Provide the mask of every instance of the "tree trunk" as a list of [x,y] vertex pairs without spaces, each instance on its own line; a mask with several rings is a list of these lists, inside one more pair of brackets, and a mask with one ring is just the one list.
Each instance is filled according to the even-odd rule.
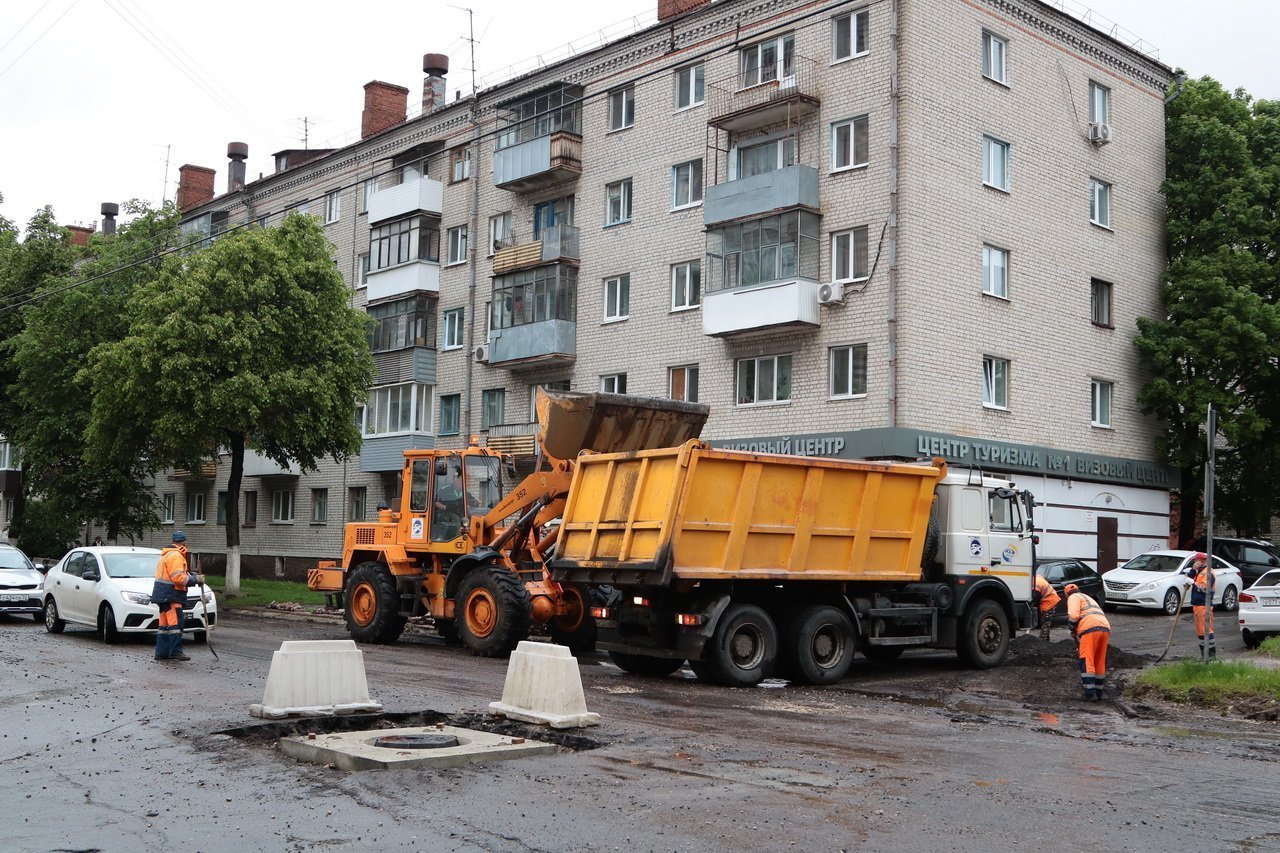
[[231,456],[231,469],[227,485],[226,512],[226,542],[227,546],[225,584],[225,594],[232,596],[240,594],[240,532],[239,499],[243,475],[245,437],[243,433],[230,433],[228,437]]
[[1181,473],[1181,484],[1178,492],[1180,512],[1177,547],[1186,549],[1196,536],[1200,505],[1201,490],[1201,480],[1195,468],[1182,468]]

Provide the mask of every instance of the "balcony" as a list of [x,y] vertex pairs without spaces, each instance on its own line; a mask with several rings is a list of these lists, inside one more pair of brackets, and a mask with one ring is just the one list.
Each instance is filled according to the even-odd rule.
[[246,448],[244,452],[243,469],[243,477],[299,476],[299,471],[296,465],[283,466],[251,449]]
[[709,227],[719,223],[760,216],[773,212],[800,207],[816,211],[820,209],[818,171],[810,166],[793,165],[765,173],[726,182],[708,187],[703,206],[704,224]]
[[439,217],[442,211],[443,185],[440,181],[425,177],[408,179],[396,186],[378,190],[370,195],[367,210],[369,225],[422,212]]
[[438,294],[440,287],[440,266],[438,262],[430,261],[412,261],[393,267],[369,272],[366,277],[367,299],[371,302],[410,294],[421,291]]
[[492,273],[496,276],[546,264],[564,262],[576,263],[580,260],[579,245],[579,229],[570,225],[558,225],[543,229],[541,239],[528,243],[507,246],[499,249],[492,258]]
[[430,449],[435,447],[435,436],[429,433],[409,432],[382,436],[365,436],[360,454],[360,468],[362,472],[369,473],[400,471],[404,464],[403,451],[409,449]]
[[797,278],[729,290],[714,291],[704,294],[701,312],[704,334],[715,337],[727,337],[748,332],[775,331],[788,327],[816,329],[820,324],[820,312],[817,281]]
[[493,169],[494,183],[497,188],[517,192],[526,192],[544,188],[577,178],[582,173],[581,154],[581,136],[576,133],[559,131],[494,151]]
[[410,382],[416,382],[434,386],[437,382],[437,353],[435,349],[424,346],[413,346],[406,348],[383,352],[374,352],[375,373],[373,385],[377,386]]
[[536,438],[538,423],[531,423],[494,425],[488,429],[485,444],[491,450],[515,456],[532,456],[537,453]]
[[506,328],[491,330],[489,338],[489,364],[507,368],[560,366],[572,363],[576,357],[576,323],[569,320],[552,319]]
[[[707,84],[708,124],[733,133],[738,133],[787,121],[794,122],[819,110],[817,63],[807,58],[795,56],[785,63],[779,61],[770,66],[753,69],[750,77],[741,72]],[[765,82],[754,82],[763,77]]]

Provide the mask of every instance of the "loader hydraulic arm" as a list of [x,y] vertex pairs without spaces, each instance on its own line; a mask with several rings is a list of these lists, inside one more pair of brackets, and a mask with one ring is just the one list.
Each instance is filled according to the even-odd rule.
[[559,516],[563,509],[572,478],[572,461],[557,461],[551,470],[536,471],[528,476],[502,500],[485,515],[472,517],[471,539],[478,543],[491,543],[494,539],[494,531],[502,521],[513,515],[523,514],[540,502],[542,506],[534,520],[535,528]]

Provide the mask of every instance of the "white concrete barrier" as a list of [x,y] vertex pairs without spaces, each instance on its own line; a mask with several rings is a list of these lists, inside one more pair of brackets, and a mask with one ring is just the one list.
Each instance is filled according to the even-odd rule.
[[285,641],[273,656],[262,703],[249,706],[251,715],[263,718],[279,718],[294,715],[329,715],[381,710],[382,704],[370,699],[362,654],[353,640],[330,640],[326,641]]
[[546,723],[555,728],[583,727],[601,723],[599,714],[588,712],[577,662],[567,647],[560,645],[522,640],[511,655],[501,703],[494,702],[488,707],[491,713],[536,723]]

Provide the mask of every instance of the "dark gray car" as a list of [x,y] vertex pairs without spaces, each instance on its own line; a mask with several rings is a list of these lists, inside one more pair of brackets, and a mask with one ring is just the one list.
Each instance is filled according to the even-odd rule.
[[1067,620],[1065,596],[1062,591],[1068,583],[1074,583],[1079,587],[1081,592],[1089,596],[1101,605],[1105,606],[1105,593],[1101,578],[1097,572],[1077,558],[1038,558],[1036,564],[1036,571],[1050,583],[1063,599],[1054,610],[1053,624],[1063,624]]
[[[1264,540],[1233,537],[1213,537],[1213,551],[1216,556],[1227,561],[1238,568],[1245,588],[1251,586],[1266,572],[1280,567],[1280,557],[1272,543]],[[1192,545],[1193,550],[1204,551],[1205,537],[1200,537]]]

